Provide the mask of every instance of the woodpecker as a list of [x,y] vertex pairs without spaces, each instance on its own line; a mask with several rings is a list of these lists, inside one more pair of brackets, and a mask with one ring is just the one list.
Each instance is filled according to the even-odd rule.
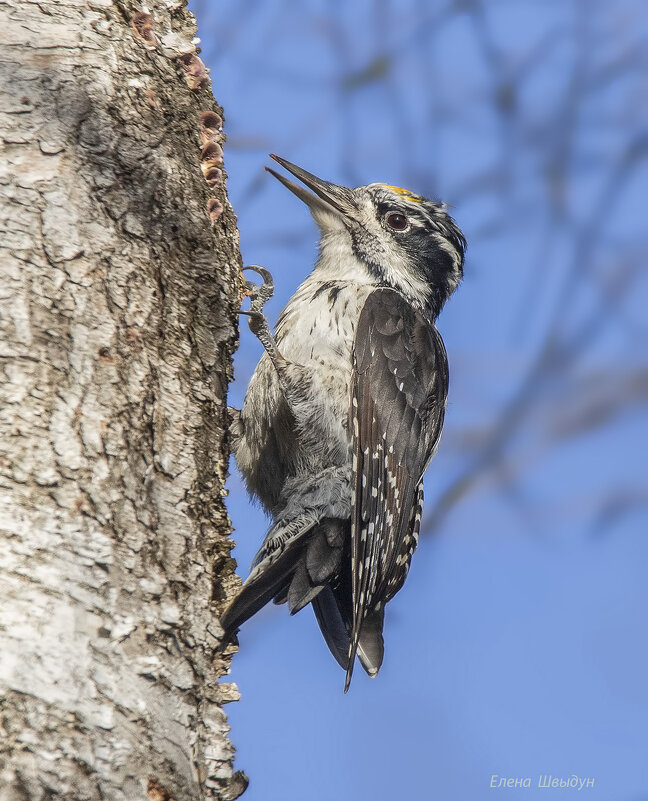
[[423,499],[423,476],[437,448],[443,424],[448,387],[448,368],[445,347],[434,321],[462,278],[466,240],[444,206],[399,187],[377,183],[352,189],[330,183],[273,154],[272,158],[302,183],[298,184],[269,168],[265,168],[307,205],[320,230],[319,255],[313,270],[289,301],[272,333],[262,309],[273,290],[271,275],[261,267],[250,267],[263,278],[263,285],[246,283],[251,299],[248,324],[266,349],[250,382],[241,411],[232,409],[232,448],[249,492],[258,499],[273,520],[246,581],[223,615],[224,643],[229,641],[239,626],[268,602],[287,603],[292,615],[310,603],[329,649],[346,673],[345,693],[349,687],[356,656],[367,673],[375,677],[383,661],[383,623],[385,606],[403,586],[418,539]]

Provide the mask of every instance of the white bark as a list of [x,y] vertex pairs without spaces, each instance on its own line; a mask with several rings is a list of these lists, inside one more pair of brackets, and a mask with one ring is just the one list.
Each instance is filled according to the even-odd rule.
[[229,662],[214,652],[220,632],[217,613],[234,583],[223,488],[227,464],[225,396],[235,338],[239,259],[235,219],[216,178],[211,192],[200,173],[199,113],[216,107],[196,61],[183,65],[175,56],[192,51],[193,19],[176,1],[149,3],[155,39],[132,16],[143,8],[127,0],[0,0],[0,323],[0,800],[13,801],[40,799],[224,799],[237,797],[246,779],[232,772],[232,756],[222,704],[238,697],[234,684],[217,684]]

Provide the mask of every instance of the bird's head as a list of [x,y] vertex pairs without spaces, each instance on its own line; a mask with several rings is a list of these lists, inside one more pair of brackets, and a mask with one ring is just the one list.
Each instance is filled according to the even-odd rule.
[[377,183],[351,189],[326,182],[282,158],[272,155],[273,159],[300,180],[306,187],[297,184],[271,169],[265,168],[307,204],[321,231],[320,261],[338,260],[340,279],[352,277],[344,274],[346,269],[366,270],[368,280],[399,290],[415,305],[430,312],[434,318],[462,279],[465,237],[442,205],[398,187]]

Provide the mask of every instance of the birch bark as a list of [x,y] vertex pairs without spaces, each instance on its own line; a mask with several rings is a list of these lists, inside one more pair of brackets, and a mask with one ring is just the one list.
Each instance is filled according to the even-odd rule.
[[[227,465],[226,394],[236,333],[240,258],[235,220],[222,185],[217,108],[193,44],[196,24],[182,3],[158,0],[144,8],[129,0],[0,0],[0,515],[0,800],[7,801],[42,799],[235,799],[245,787],[245,777],[232,773],[232,748],[222,704],[238,697],[235,685],[217,682],[228,668],[228,659],[214,654],[220,631],[217,614],[235,582],[230,556],[229,523],[223,501]],[[201,152],[209,187],[201,172]]]

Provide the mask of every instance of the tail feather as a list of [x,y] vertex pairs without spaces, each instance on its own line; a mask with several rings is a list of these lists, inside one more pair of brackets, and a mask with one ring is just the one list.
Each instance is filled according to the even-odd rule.
[[341,521],[330,519],[325,519],[314,528],[309,536],[307,545],[303,554],[300,558],[289,588],[287,598],[291,614],[295,614],[310,602],[335,578],[340,568],[344,538],[344,530]]
[[[350,575],[338,575],[338,580],[332,585],[327,585],[312,602],[313,607],[318,624],[329,649],[340,666],[348,672],[350,667],[350,649],[353,613]],[[361,628],[357,651],[358,658],[362,666],[369,676],[376,677],[383,661],[384,649],[383,634],[384,608],[367,614]]]
[[296,568],[288,591],[287,598],[291,616],[295,614],[315,598],[318,593],[323,589],[324,584],[316,584],[311,581],[306,566],[304,558],[301,558]]
[[290,613],[294,614],[314,599],[339,571],[344,539],[344,525],[341,521],[328,519],[314,525],[311,517],[292,520],[273,526],[253,563],[253,569],[237,596],[223,614],[221,624],[225,630],[224,642],[229,641],[234,631],[272,599],[279,604],[288,602]]
[[344,542],[344,528],[341,521],[329,519],[323,521],[312,534],[305,555],[305,567],[312,582],[316,584],[321,584],[327,582],[338,572],[342,555],[342,550]]
[[330,585],[327,585],[317,597],[313,600],[312,604],[318,624],[327,645],[332,654],[342,668],[346,670],[350,640],[347,626],[344,621],[336,598]]
[[282,554],[272,563],[263,570],[263,562],[248,578],[244,583],[239,593],[227,608],[221,618],[221,625],[225,632],[223,643],[228,642],[238,628],[264,606],[280,592],[287,579],[295,570],[295,563],[305,547],[302,541],[297,541],[286,548]]
[[357,656],[366,673],[372,678],[376,676],[382,664],[384,653],[383,626],[384,616],[384,608],[379,611],[370,612],[365,614],[364,618],[358,627],[357,639],[353,640],[353,628],[351,620],[349,624],[349,645],[345,664],[346,674],[344,692],[348,691],[353,673],[355,658]]
[[281,588],[273,598],[273,603],[277,605],[281,605],[286,603],[288,599],[288,593],[290,585],[290,581],[288,580],[283,584]]
[[380,669],[383,660],[384,652],[383,627],[384,617],[384,607],[378,611],[374,611],[368,614],[362,624],[357,654],[362,666],[370,677],[375,677]]
[[[318,623],[328,647],[335,659],[347,673],[345,692],[348,688],[355,658],[350,649],[353,624],[352,582],[350,568],[350,528],[347,521],[326,519],[314,524],[311,520],[292,520],[271,529],[262,548],[254,561],[252,571],[239,592],[221,618],[221,624],[225,631],[222,643],[227,643],[238,628],[271,600],[279,604],[287,602],[292,615],[311,602]],[[376,675],[382,663],[384,650],[382,633],[384,610],[367,612],[361,625],[357,642],[357,657],[365,671],[372,677]]]

